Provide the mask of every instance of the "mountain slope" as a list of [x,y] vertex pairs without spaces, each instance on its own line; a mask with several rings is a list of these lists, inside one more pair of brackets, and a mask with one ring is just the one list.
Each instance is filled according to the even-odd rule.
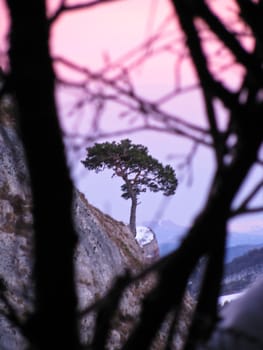
[[229,294],[236,293],[240,292],[246,288],[262,275],[263,275],[263,248],[259,248],[250,251],[243,255],[236,258],[225,266],[225,271],[224,278],[222,286],[222,294]]
[[247,253],[250,251],[261,248],[262,246],[262,244],[244,244],[242,245],[232,246],[228,247],[226,253],[225,262],[228,263],[234,260],[234,259]]
[[[31,196],[27,171],[21,143],[13,124],[6,118],[0,125],[0,160],[1,164],[0,185],[0,278],[4,294],[16,313],[21,319],[25,319],[27,313],[32,311],[34,307],[34,296],[32,272],[33,262],[33,248],[32,209]],[[79,240],[74,259],[76,275],[76,285],[80,311],[84,310],[106,294],[115,279],[129,269],[132,274],[136,274],[144,268],[146,263],[144,250],[140,247],[127,226],[102,213],[96,208],[90,205],[84,195],[76,190],[74,203],[72,208],[75,225]],[[155,279],[151,276],[127,288],[125,292],[114,320],[114,327],[110,335],[108,346],[108,350],[117,350],[128,335],[130,330],[138,319],[141,306],[141,300],[153,285]],[[25,350],[26,342],[17,329],[10,324],[4,315],[6,307],[0,299],[0,350]],[[80,322],[80,329],[81,339],[84,344],[89,344],[92,338],[95,321],[94,313],[88,315],[84,314]],[[192,302],[189,296],[185,304],[186,311],[180,326],[182,330],[178,338],[184,336],[186,325],[189,321],[188,316]],[[157,338],[153,350],[161,350],[164,344],[165,332],[161,332]]]

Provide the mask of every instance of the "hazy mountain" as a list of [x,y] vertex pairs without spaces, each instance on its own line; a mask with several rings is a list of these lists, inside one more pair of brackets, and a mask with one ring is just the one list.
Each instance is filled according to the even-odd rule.
[[[263,247],[251,250],[242,255],[237,257],[230,262],[225,264],[224,271],[224,277],[222,283],[221,295],[228,295],[241,292],[245,289],[257,279],[263,275]],[[204,269],[207,260],[203,258],[199,263],[189,282],[189,290],[191,294],[195,297],[198,293],[199,288]]]
[[243,245],[231,246],[227,248],[225,261],[228,263],[232,261],[236,258],[241,256],[251,251],[262,247],[263,245],[263,244],[254,244],[252,245]]
[[164,221],[153,222],[155,221],[149,222],[145,222],[144,225],[149,227],[154,231],[159,245],[160,255],[163,256],[169,253],[177,248],[181,241],[187,229],[186,227],[180,226],[169,220],[162,220]]
[[[144,222],[143,225],[151,228],[155,232],[159,246],[161,256],[165,255],[176,249],[180,243],[184,235],[187,231],[187,227],[180,226],[170,220],[164,220],[160,221]],[[237,257],[253,249],[263,246],[263,229],[253,230],[246,232],[238,233],[240,232],[230,232],[228,237],[227,246],[228,247],[227,252],[226,261],[228,262]]]
[[245,232],[240,233],[238,232],[232,232],[229,234],[227,246],[229,247],[241,245],[263,245],[263,226],[261,229],[253,230]]
[[236,258],[229,263],[225,265],[225,271],[223,283],[222,288],[222,294],[226,294],[237,293],[242,291],[246,288],[260,276],[262,276],[263,272],[263,247],[257,249],[251,250],[245,254]]

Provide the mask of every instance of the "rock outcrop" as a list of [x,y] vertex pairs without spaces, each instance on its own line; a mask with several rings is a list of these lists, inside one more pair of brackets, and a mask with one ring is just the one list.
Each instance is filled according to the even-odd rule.
[[[3,290],[7,299],[21,319],[24,314],[32,309],[33,292],[31,275],[33,262],[32,245],[32,226],[31,203],[31,194],[29,184],[29,179],[23,150],[14,125],[14,122],[9,115],[8,110],[8,100],[6,105],[1,104],[0,109],[0,162],[1,166],[0,179],[0,270],[1,290]],[[8,310],[0,298],[0,348],[3,350],[22,350],[24,342],[17,329],[12,326],[2,314]]]
[[[31,196],[28,175],[22,146],[12,120],[6,116],[0,120],[0,160],[1,164],[0,185],[0,286],[10,304],[21,319],[33,309],[34,300],[32,275],[33,257],[33,237],[31,207]],[[145,265],[145,254],[126,225],[111,218],[89,204],[84,195],[76,190],[73,208],[73,214],[75,225],[79,238],[79,242],[75,255],[76,284],[78,293],[80,310],[84,309],[106,294],[116,277],[122,274],[128,269],[134,274],[142,270]],[[140,301],[154,283],[154,277],[149,277],[129,287],[125,293],[118,312],[116,324],[109,340],[108,349],[117,350],[138,318],[140,307]],[[3,314],[7,311],[6,306],[0,299],[0,350],[24,350],[26,342],[19,333],[7,320]],[[80,325],[81,329],[82,340],[85,344],[91,340],[95,319],[93,314],[83,317]],[[157,345],[152,349],[161,350],[163,332],[157,340]],[[156,246],[151,259],[156,258]],[[148,246],[146,255],[151,254]]]
[[[134,274],[142,270],[144,266],[144,256],[140,247],[134,238],[132,233],[126,225],[113,219],[88,203],[83,194],[76,192],[76,196],[73,208],[76,228],[79,235],[79,244],[75,254],[77,283],[80,310],[84,309],[95,301],[103,297],[110,287],[116,276],[122,275],[126,270],[130,270]],[[115,329],[112,335],[112,349],[118,349],[118,345],[124,340],[126,334],[136,320],[138,316],[140,308],[140,300],[150,287],[152,283],[151,279],[146,279],[143,283],[132,286],[125,292],[118,313],[118,317],[122,321]],[[94,324],[94,316],[88,316],[83,319],[81,325],[82,329],[81,333],[83,337],[82,339],[84,343],[88,342],[91,337]]]
[[135,237],[137,241],[142,249],[142,252],[144,256],[145,262],[145,264],[149,264],[152,263],[160,258],[160,255],[158,243],[155,234],[151,228],[144,226],[138,226],[136,229],[137,232]]

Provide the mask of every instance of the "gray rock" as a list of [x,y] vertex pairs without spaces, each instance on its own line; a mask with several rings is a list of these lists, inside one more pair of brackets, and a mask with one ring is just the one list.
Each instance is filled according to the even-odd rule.
[[[7,122],[0,124],[0,159],[1,165],[0,188],[0,279],[7,289],[5,293],[9,303],[13,306],[20,318],[25,317],[33,308],[34,297],[33,292],[32,269],[33,263],[32,244],[33,234],[32,230],[31,197],[28,174],[25,164],[25,159],[22,146],[13,124]],[[132,273],[140,271],[144,265],[144,259],[141,249],[128,228],[122,223],[114,220],[90,205],[83,195],[76,190],[73,206],[73,213],[76,230],[79,236],[79,243],[74,256],[75,263],[76,279],[79,302],[79,309],[83,310],[107,293],[117,275],[123,274],[126,269],[131,269]],[[8,322],[4,316],[0,315],[0,348],[8,350],[21,350],[26,345],[18,331]],[[139,309],[139,297],[142,291],[133,287],[135,294],[129,290],[122,301],[120,312],[125,322],[125,318],[130,319],[137,317]],[[91,338],[94,325],[94,314],[83,318],[81,325],[82,342],[88,342]],[[109,344],[109,348],[116,349],[123,335],[116,329],[112,334]],[[0,307],[3,313],[6,309],[5,305],[1,302]]]
[[[12,122],[8,122],[8,117],[3,124],[0,117],[0,161],[1,165],[0,186],[0,275],[1,283],[5,288],[5,294],[8,301],[22,320],[33,310],[34,300],[32,275],[33,257],[33,237],[31,207],[31,194],[29,184],[29,179],[23,150],[20,140]],[[145,256],[151,255],[151,260],[157,258],[157,243],[152,243],[152,247],[146,247],[142,250],[127,226],[104,214],[89,204],[84,195],[76,190],[73,206],[73,214],[75,225],[79,240],[74,259],[76,276],[76,284],[79,301],[79,309],[84,310],[106,294],[116,277],[123,274],[128,268],[133,275],[142,270],[146,263]],[[144,296],[154,283],[154,278],[149,277],[127,289],[121,301],[120,307],[117,313],[114,328],[111,333],[107,348],[109,350],[117,350],[126,338],[130,330],[138,319],[141,306],[140,302]],[[6,310],[4,303],[0,301],[0,350],[24,350],[26,343],[18,329],[14,328],[3,315]],[[83,317],[80,324],[80,331],[83,343],[90,343],[94,329],[95,319],[94,313]]]
[[150,264],[156,261],[160,258],[160,253],[158,244],[156,236],[154,232],[151,228],[144,226],[139,226],[137,229],[136,239],[140,247],[141,247],[143,256],[144,256],[145,264]]

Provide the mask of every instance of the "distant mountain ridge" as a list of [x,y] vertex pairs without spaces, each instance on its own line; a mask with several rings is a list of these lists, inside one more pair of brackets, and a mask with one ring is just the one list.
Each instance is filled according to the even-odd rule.
[[246,288],[258,278],[258,277],[263,275],[263,247],[255,249],[249,251],[245,254],[234,259],[229,263],[225,265],[225,271],[224,278],[222,286],[222,294],[229,294],[236,293],[240,292]]
[[263,245],[263,226],[261,229],[253,230],[245,232],[240,233],[238,232],[230,232],[228,237],[228,241],[227,245],[228,247],[242,245]]
[[[241,256],[237,257],[230,262],[225,264],[224,269],[224,276],[222,282],[221,295],[230,295],[242,292],[260,277],[263,276],[263,247],[261,247],[250,251]],[[198,293],[199,288],[205,266],[206,260],[204,257],[199,263],[189,282],[189,290],[191,294],[195,297]]]
[[[1,124],[1,107],[0,110],[0,159],[1,163],[0,184],[0,275],[1,293],[6,297],[0,300],[0,350],[23,350],[30,347],[20,333],[20,329],[10,322],[12,317],[9,313],[9,305],[18,322],[26,326],[27,319],[31,321],[34,317],[26,319],[34,310],[33,300],[35,300],[33,274],[33,221],[30,183],[21,141],[13,125],[5,117],[5,122]],[[129,271],[133,276],[139,273],[145,268],[149,253],[152,253],[149,241],[141,248],[130,229],[123,223],[115,220],[90,204],[82,193],[75,189],[72,211],[76,232],[78,236],[78,244],[74,254],[75,284],[78,300],[78,313],[82,315],[79,320],[79,332],[83,347],[90,348],[94,334],[96,318],[95,313],[86,314],[87,308],[106,294],[117,277]],[[124,342],[132,328],[137,324],[142,305],[141,301],[155,283],[154,277],[150,275],[130,286],[125,290],[118,308],[115,312],[111,330],[107,338],[106,350],[116,350],[122,348]],[[193,302],[189,294],[185,299],[184,308],[177,340],[183,342],[189,321]],[[160,332],[154,341],[153,350],[163,349],[170,327],[168,323]],[[50,232],[56,234],[51,222]],[[51,192],[49,201],[53,201]],[[7,301],[6,306],[2,300]]]
[[[143,225],[150,227],[154,231],[156,235],[159,246],[161,256],[166,255],[174,250],[178,247],[186,232],[188,228],[178,225],[170,220],[164,220],[160,221],[156,221],[146,222]],[[241,233],[237,232],[230,232],[228,236],[227,249],[226,261],[228,262],[232,260],[236,257],[240,256],[249,251],[263,246],[263,228]]]
[[243,245],[231,246],[227,248],[225,260],[226,263],[230,263],[232,261],[236,258],[242,256],[247,253],[253,250],[263,247],[263,244],[257,244],[251,245],[247,244],[249,245]]
[[[256,279],[259,275],[263,274],[263,227],[262,229],[254,230],[250,232],[230,232],[228,237],[225,261],[225,267],[226,271],[222,289],[222,294],[230,294],[239,292],[243,290]],[[167,221],[151,222],[144,223],[155,232],[159,246],[160,256],[165,256],[177,248],[187,231],[187,227],[180,226],[171,221],[165,220]],[[197,291],[201,270],[197,269],[196,275],[194,274],[189,286],[190,290],[194,296]]]
[[157,221],[145,222],[144,225],[149,227],[155,232],[158,244],[159,244],[160,256],[164,256],[168,254],[174,250],[178,247],[183,237],[187,230],[187,228],[176,224],[173,222],[169,220],[164,220],[162,221]]

